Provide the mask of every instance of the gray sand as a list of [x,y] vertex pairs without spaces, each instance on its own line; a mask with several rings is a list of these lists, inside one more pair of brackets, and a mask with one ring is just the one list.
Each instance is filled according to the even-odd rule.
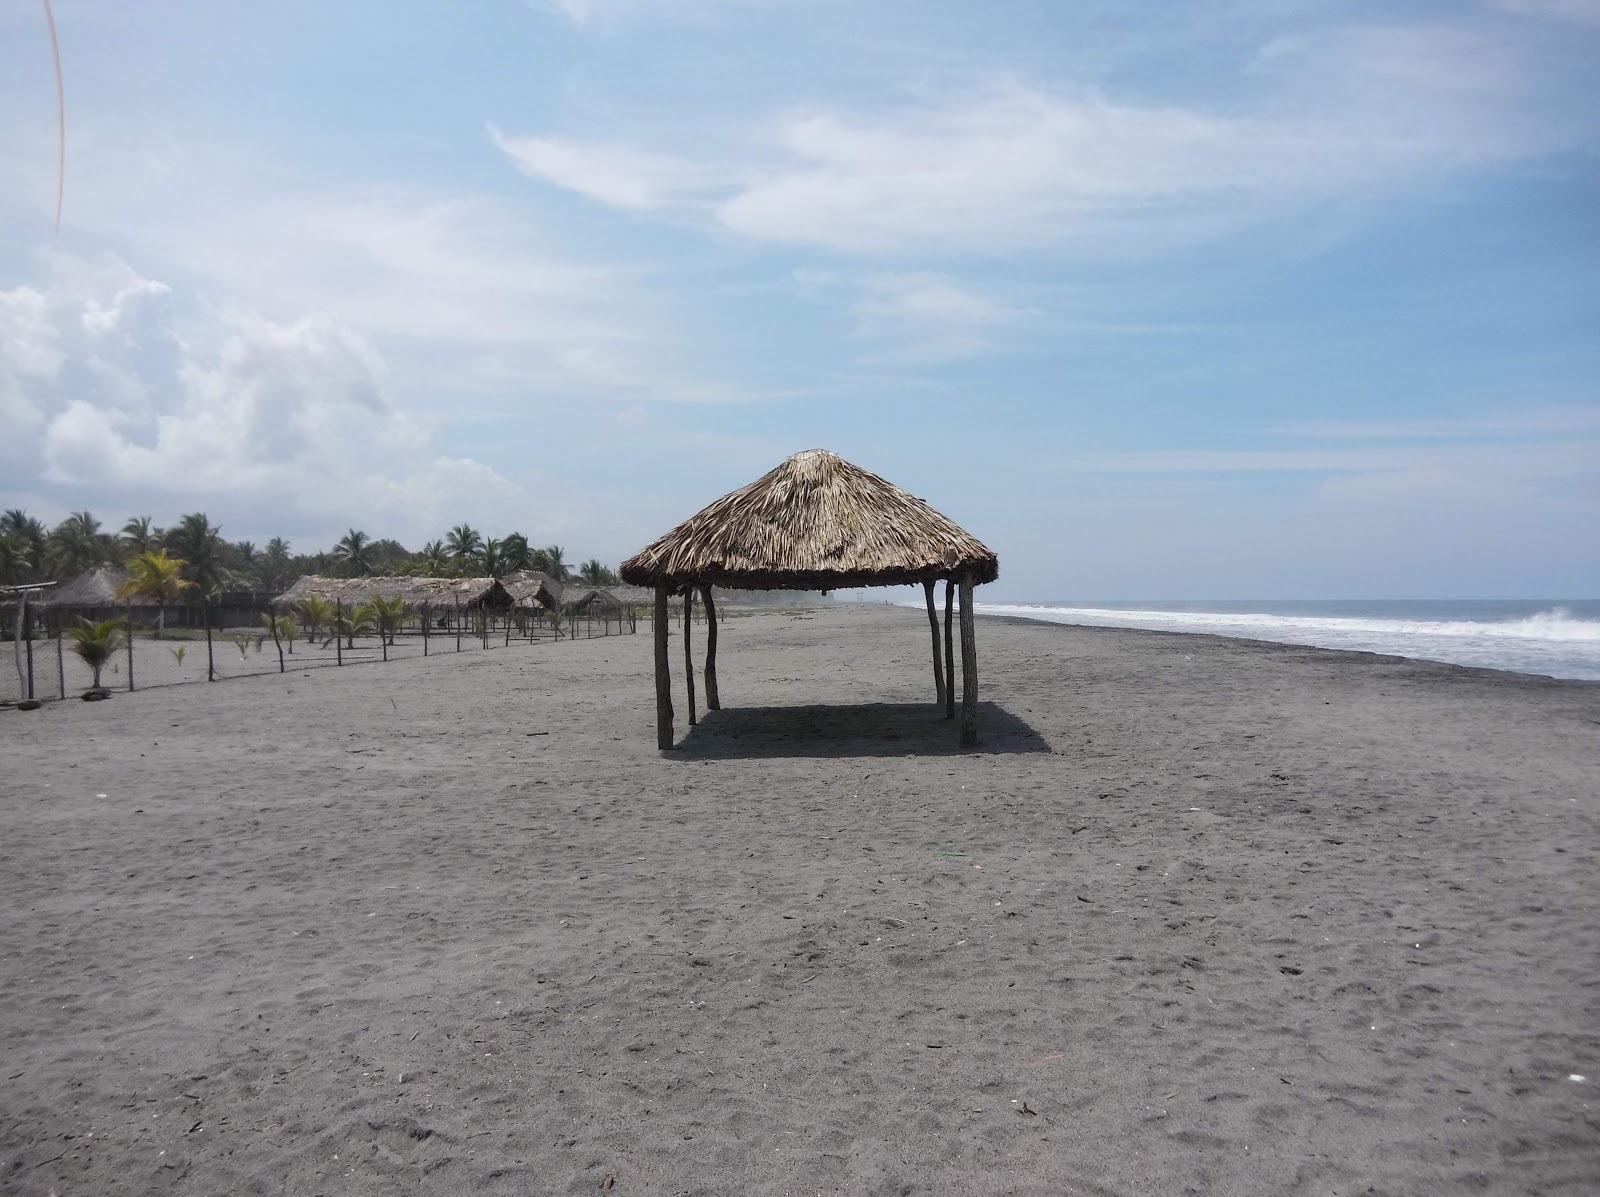
[[[528,1194],[617,1193],[1580,1194],[1600,1189],[1600,687],[1381,658],[1205,638],[979,620],[986,751],[963,755],[932,708],[926,621],[919,612],[859,607],[802,618],[776,612],[724,625],[721,711],[667,758],[656,752],[648,634],[166,689],[1,715],[0,1194]],[[672,647],[682,736],[681,642]]]

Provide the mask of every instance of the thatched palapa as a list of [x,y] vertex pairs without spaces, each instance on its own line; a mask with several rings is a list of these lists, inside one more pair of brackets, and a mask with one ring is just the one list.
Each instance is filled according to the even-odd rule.
[[563,589],[562,584],[549,575],[535,570],[522,570],[503,576],[500,580],[515,606],[531,608],[535,606],[554,611],[561,605]]
[[511,597],[497,579],[490,577],[468,578],[443,578],[396,576],[341,578],[306,575],[272,601],[276,607],[290,607],[311,596],[350,606],[369,601],[375,597],[402,597],[407,608],[506,608],[513,605]]
[[821,590],[911,584],[970,572],[976,585],[996,580],[999,560],[991,550],[919,498],[826,450],[814,449],[795,455],[753,483],[718,499],[623,563],[620,571],[624,582],[651,587],[664,583],[674,592],[688,585],[713,584],[732,589]]
[[[828,451],[815,449],[796,454],[746,487],[718,499],[624,562],[620,571],[624,582],[655,588],[658,745],[673,747],[672,710],[666,635],[668,596],[683,594],[689,723],[696,723],[690,628],[696,590],[707,604],[706,692],[709,709],[719,708],[715,663],[717,628],[711,588],[829,590],[867,586],[923,585],[931,625],[936,697],[950,719],[954,716],[952,600],[959,584],[963,683],[961,741],[976,742],[976,661],[972,589],[999,576],[997,554],[924,501]],[[941,657],[934,589],[939,579],[946,582],[944,651]]]
[[128,579],[128,573],[119,567],[101,566],[84,572],[62,582],[36,597],[29,597],[30,605],[41,607],[105,607],[123,604],[124,600],[119,597],[119,589]]

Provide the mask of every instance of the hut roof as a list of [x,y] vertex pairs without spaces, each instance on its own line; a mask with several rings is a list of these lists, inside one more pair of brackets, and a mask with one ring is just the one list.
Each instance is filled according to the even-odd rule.
[[589,611],[606,611],[615,612],[622,611],[628,604],[608,589],[592,588],[564,603],[562,608],[569,613],[583,613]]
[[505,592],[499,581],[491,577],[445,578],[398,576],[339,578],[305,575],[274,600],[274,606],[289,606],[311,596],[351,604],[367,601],[376,596],[389,597],[400,595],[409,607],[464,605],[479,603]]
[[535,570],[521,570],[504,576],[500,580],[516,606],[542,606],[548,609],[553,609],[560,604],[563,590],[561,583],[549,575]]
[[117,595],[118,589],[128,577],[127,572],[119,567],[101,566],[76,575],[34,598],[30,597],[30,604],[40,606],[105,606],[121,602]]
[[993,581],[999,574],[996,554],[922,500],[828,451],[815,449],[798,453],[751,484],[718,499],[626,561],[620,571],[624,581],[638,585],[712,583],[730,588],[827,590],[860,586],[909,584],[971,571],[977,584]]

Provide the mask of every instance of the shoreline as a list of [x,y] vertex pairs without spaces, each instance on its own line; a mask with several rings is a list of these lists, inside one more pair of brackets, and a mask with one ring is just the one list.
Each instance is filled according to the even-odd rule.
[[[1520,670],[1457,663],[1425,657],[1414,657],[1371,650],[1342,648],[1213,632],[1127,627],[1105,624],[1079,624],[1014,614],[975,611],[975,619],[1015,621],[1035,626],[1111,632],[1127,632],[1192,640],[1207,640],[1294,650],[1304,650],[1343,655],[1353,658],[1370,658],[1490,674],[1587,687],[1600,687],[1600,680],[1583,678],[1563,678]],[[907,610],[918,609],[908,605]]]

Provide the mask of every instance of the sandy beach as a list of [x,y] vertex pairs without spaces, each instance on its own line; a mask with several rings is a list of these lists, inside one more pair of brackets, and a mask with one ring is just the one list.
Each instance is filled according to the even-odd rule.
[[1600,686],[1362,655],[1192,636],[979,619],[984,745],[963,753],[933,705],[927,622],[916,610],[847,607],[729,619],[721,632],[721,711],[686,727],[680,640],[671,643],[681,749],[656,752],[649,634],[171,687],[1,714],[0,1194],[1036,1193],[1041,1194],[1589,1194],[1600,1186]]

